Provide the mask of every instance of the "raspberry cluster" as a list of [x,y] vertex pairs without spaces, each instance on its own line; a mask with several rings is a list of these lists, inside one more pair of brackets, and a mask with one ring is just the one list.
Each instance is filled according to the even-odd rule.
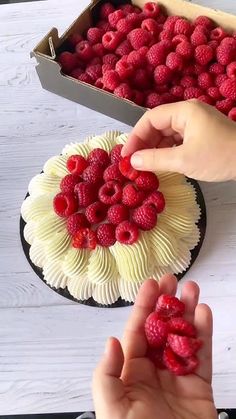
[[117,96],[134,102],[138,105],[152,108],[162,104],[195,98],[213,106],[236,121],[236,34],[229,34],[206,16],[199,16],[192,22],[179,16],[167,16],[164,10],[157,4],[153,2],[147,2],[142,9],[130,4],[122,5],[116,8],[110,3],[104,3],[100,9],[100,18],[95,26],[90,28],[84,34],[74,33],[68,39],[70,51],[61,52],[58,59],[64,73],[81,81],[105,90]]
[[176,297],[164,294],[159,297],[154,311],[147,318],[145,324],[145,332],[148,343],[148,356],[159,369],[167,369],[175,375],[185,375],[193,373],[198,366],[198,359],[196,355],[197,351],[201,348],[202,344],[201,340],[197,338],[197,332],[195,327],[183,317],[185,312],[185,304]]
[[92,150],[86,159],[80,155],[71,155],[67,161],[67,168],[69,172],[61,181],[60,186],[61,192],[54,197],[53,206],[56,214],[67,219],[67,229],[72,238],[72,247],[94,249],[97,244],[106,247],[112,246],[117,241],[124,244],[132,244],[138,240],[140,230],[146,231],[154,228],[157,222],[158,214],[164,210],[165,202],[163,194],[158,190],[159,184],[158,178],[154,173],[136,170],[131,166],[130,157],[121,157],[122,145],[117,144],[108,155],[105,150],[98,148]]

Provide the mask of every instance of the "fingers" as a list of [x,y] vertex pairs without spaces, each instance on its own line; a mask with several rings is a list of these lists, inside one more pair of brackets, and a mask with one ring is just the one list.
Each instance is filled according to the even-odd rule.
[[199,287],[196,283],[192,281],[187,281],[183,286],[181,293],[181,299],[184,303],[186,308],[185,316],[188,321],[193,322],[195,310],[198,303],[199,295],[200,291]]
[[212,342],[213,324],[212,313],[210,309],[206,304],[200,304],[196,307],[194,319],[194,323],[198,333],[198,337],[202,340],[203,344],[202,347],[198,353],[199,365],[197,372],[199,376],[209,383],[211,383],[212,377]]
[[121,345],[118,339],[113,338],[109,338],[106,345],[105,353],[102,359],[98,365],[94,373],[93,380],[93,394],[96,407],[96,411],[102,408],[101,404],[108,404],[115,403],[120,401],[124,394],[124,390],[122,382],[120,379],[120,377],[124,362],[124,357]]
[[176,294],[177,286],[177,280],[175,276],[171,274],[166,274],[160,279],[159,284],[160,291],[160,295],[163,294],[175,295]]
[[132,155],[131,162],[132,166],[138,170],[153,171],[170,171],[182,173],[183,168],[182,161],[182,145],[175,147],[166,147],[166,141],[160,141],[160,148],[155,148],[140,150]]

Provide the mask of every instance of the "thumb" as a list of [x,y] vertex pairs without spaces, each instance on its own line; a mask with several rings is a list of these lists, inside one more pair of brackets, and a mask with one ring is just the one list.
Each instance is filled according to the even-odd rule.
[[111,406],[113,404],[120,401],[124,394],[124,389],[123,384],[120,378],[122,370],[124,363],[124,357],[122,348],[120,342],[115,338],[109,338],[106,345],[105,352],[94,373],[93,380],[93,394],[96,412],[107,411]]
[[153,171],[164,171],[184,173],[183,172],[184,169],[182,159],[182,151],[183,145],[179,146],[170,148],[161,148],[159,149],[155,148],[140,150],[134,153],[131,158],[131,164],[134,168],[138,170]]

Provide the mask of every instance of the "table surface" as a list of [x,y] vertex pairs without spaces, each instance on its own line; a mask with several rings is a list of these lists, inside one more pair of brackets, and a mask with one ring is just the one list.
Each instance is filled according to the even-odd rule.
[[[127,131],[130,127],[45,91],[41,87],[35,71],[35,61],[29,57],[29,53],[39,40],[55,25],[61,34],[89,1],[73,0],[61,1],[50,0],[0,6],[0,191],[0,396],[0,414],[83,411],[92,409],[91,384],[92,372],[102,352],[106,338],[110,335],[120,336],[130,308],[105,309],[91,308],[71,302],[50,290],[31,269],[22,251],[19,234],[19,221],[20,207],[30,179],[40,171],[46,159],[59,152],[66,143],[80,139],[87,135],[114,128]],[[230,182],[219,184],[201,184],[207,205],[208,223],[206,238],[199,257],[185,278],[196,279],[201,287],[201,301],[209,303],[214,313],[214,394],[217,407],[236,407],[236,335],[235,331],[236,301],[236,183]],[[236,14],[236,0],[197,0],[202,4]]]

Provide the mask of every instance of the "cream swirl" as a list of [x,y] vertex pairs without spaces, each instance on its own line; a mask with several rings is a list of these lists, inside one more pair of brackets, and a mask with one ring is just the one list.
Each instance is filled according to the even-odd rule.
[[191,253],[189,249],[185,243],[181,241],[179,241],[178,246],[178,257],[174,258],[170,264],[170,268],[172,272],[177,273],[181,273],[185,271],[190,264],[191,260]]
[[88,263],[88,278],[92,283],[99,284],[104,284],[104,283],[117,280],[119,275],[116,265],[116,261],[108,249],[104,247],[97,246],[95,250],[91,253]]
[[172,206],[182,208],[189,208],[194,207],[196,200],[196,192],[194,188],[190,185],[185,184],[187,185],[178,185],[160,188],[161,192],[164,194],[166,205],[167,208]]
[[154,268],[153,275],[152,273],[152,278],[158,281],[162,278],[162,276],[170,272],[170,269],[167,267],[166,266],[156,265]]
[[56,234],[60,232],[63,232],[67,234],[66,227],[66,222],[64,218],[58,217],[55,213],[51,212],[49,214],[43,217],[39,220],[35,229],[35,234],[37,238],[43,241],[51,240],[52,237]]
[[148,236],[152,252],[152,255],[155,261],[155,265],[161,265],[168,266],[176,258],[178,249],[176,240],[173,234],[165,227],[160,225],[160,222],[157,226],[148,232]]
[[48,175],[61,177],[61,178],[69,174],[69,170],[68,172],[66,165],[67,161],[68,158],[65,156],[63,155],[59,155],[61,156],[54,156],[49,159],[44,165],[43,169],[44,173]]
[[31,196],[34,196],[47,194],[51,193],[55,194],[60,191],[60,186],[61,178],[57,176],[53,175],[48,175],[44,173],[41,173],[32,178],[32,180],[30,181],[28,189]]
[[30,248],[29,253],[30,258],[35,265],[41,268],[43,267],[46,261],[46,257],[45,248],[43,244],[43,243],[38,240],[34,240]]
[[86,158],[91,150],[89,144],[85,143],[70,143],[63,148],[62,153],[63,155],[67,155],[68,157],[72,155],[80,155]]
[[186,184],[186,179],[184,175],[176,173],[168,172],[156,172],[156,174],[158,177],[160,184],[161,187],[177,185],[182,184]]
[[64,274],[62,268],[61,263],[62,262],[53,260],[49,260],[44,264],[43,269],[43,273],[45,281],[52,287],[57,288],[55,289],[62,288],[62,289],[66,288],[68,281],[68,277]]
[[179,212],[177,208],[172,207],[171,210],[167,208],[164,212],[159,215],[159,220],[161,221],[162,225],[164,224],[168,226],[168,228],[172,230],[182,237],[187,236],[192,232],[193,226],[195,222],[195,215],[193,215],[189,212],[183,210]]
[[76,299],[81,301],[89,299],[92,296],[95,285],[91,283],[88,279],[86,275],[82,276],[69,278],[67,285],[68,290],[72,296]]
[[32,221],[28,221],[25,225],[23,232],[24,237],[27,243],[32,244],[35,237],[35,230],[36,222]]
[[51,237],[50,241],[46,241],[46,250],[47,258],[52,261],[57,259],[62,260],[64,259],[66,251],[68,250],[71,244],[71,238],[67,232],[68,231],[63,231],[59,233],[57,233]]
[[31,221],[37,221],[49,213],[52,212],[53,208],[53,196],[55,195],[48,194],[50,195],[46,195],[33,197],[31,195],[26,198],[23,202],[21,209],[21,213],[22,217],[26,222]]
[[75,277],[84,276],[87,270],[89,255],[90,255],[90,251],[86,249],[76,249],[72,247],[68,251],[65,257],[65,259],[63,263],[62,268],[65,274],[69,277]]
[[120,294],[121,298],[128,302],[132,302],[135,301],[137,295],[142,282],[136,282],[124,280],[123,278],[120,278],[118,283],[119,289]]
[[91,149],[100,148],[108,152],[109,153],[112,149],[114,147],[115,143],[114,139],[112,140],[107,137],[103,135],[98,135],[93,137],[89,140],[89,144],[91,148]]
[[124,133],[120,134],[118,137],[117,135],[116,142],[117,144],[121,144],[123,145],[127,142],[128,136],[128,134]]
[[98,302],[100,304],[107,305],[112,304],[118,299],[120,295],[119,294],[118,281],[116,280],[112,280],[112,281],[97,285],[94,287],[92,297],[93,295],[94,300]]

